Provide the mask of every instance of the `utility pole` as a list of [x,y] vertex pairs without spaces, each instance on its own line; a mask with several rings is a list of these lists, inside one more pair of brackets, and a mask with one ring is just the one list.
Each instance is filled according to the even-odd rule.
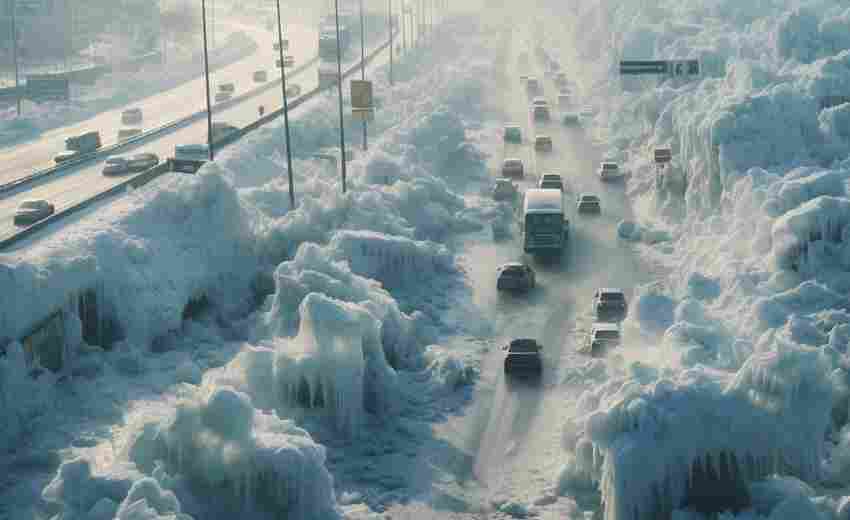
[[[360,20],[361,50],[361,80],[365,80],[365,22],[363,8],[363,0],[359,0]],[[365,116],[362,122],[363,136],[363,149],[365,152],[368,148],[368,138],[367,121]]]
[[206,84],[206,100],[207,112],[208,132],[207,139],[209,160],[214,161],[214,155],[212,135],[212,119],[210,95],[209,65],[208,60],[207,37],[206,10],[205,8],[206,0],[202,0],[202,21],[203,33],[204,55],[205,82]]
[[340,125],[340,140],[342,171],[342,176],[341,181],[343,194],[347,192],[346,173],[346,156],[344,130],[343,108],[342,85],[341,62],[341,48],[340,37],[338,0],[334,0],[336,32],[337,60],[337,70],[338,74],[337,78],[338,92],[339,119]]
[[402,0],[401,12],[402,46],[405,53],[407,49],[407,33],[406,29],[407,23],[407,6],[404,0]]
[[392,1],[393,0],[388,0],[388,24],[389,30],[390,52],[390,59],[389,78],[390,84],[392,87],[394,83],[393,72],[393,54],[394,50],[393,31]]
[[278,46],[280,63],[281,63],[282,83],[283,107],[284,118],[285,140],[287,164],[289,186],[290,202],[290,208],[295,209],[294,176],[290,143],[290,131],[288,115],[288,100],[286,90],[286,74],[283,61],[282,28],[281,19],[280,0],[276,0],[277,10],[278,34],[278,41],[282,43]]
[[15,74],[15,91],[17,110],[17,117],[21,117],[21,97],[19,81],[19,68],[17,52],[18,42],[18,35],[16,25],[16,6],[17,0],[9,0],[11,5],[11,18],[12,50]]

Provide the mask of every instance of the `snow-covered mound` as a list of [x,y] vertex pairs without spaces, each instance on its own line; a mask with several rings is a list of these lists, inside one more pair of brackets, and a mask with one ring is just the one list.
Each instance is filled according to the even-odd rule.
[[[159,463],[165,464],[159,469],[172,477],[168,480],[182,493],[195,493],[205,498],[203,518],[214,517],[227,511],[264,510],[299,518],[329,519],[338,517],[331,477],[325,466],[325,449],[313,441],[308,433],[287,420],[256,411],[247,395],[226,387],[218,387],[179,404],[168,417],[144,425],[128,447],[130,459],[146,473],[152,473]],[[146,480],[134,482],[134,489]],[[125,504],[134,493],[132,488]],[[173,494],[168,494],[173,504]]]
[[753,354],[733,378],[701,368],[683,371],[672,380],[661,380],[645,386],[634,380],[621,381],[620,386],[609,384],[595,390],[597,397],[583,400],[588,403],[599,402],[598,410],[586,416],[583,436],[575,445],[575,467],[564,469],[573,477],[563,476],[562,482],[576,482],[576,475],[585,474],[599,481],[607,520],[627,518],[653,518],[676,509],[694,508],[700,510],[744,509],[751,504],[745,484],[777,472],[806,480],[820,477],[824,448],[816,439],[823,439],[830,425],[833,391],[828,376],[833,366],[830,358],[815,350],[784,346],[777,350]]

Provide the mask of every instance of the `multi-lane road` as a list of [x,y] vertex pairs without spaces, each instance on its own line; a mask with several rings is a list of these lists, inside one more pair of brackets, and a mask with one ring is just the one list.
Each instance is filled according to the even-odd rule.
[[[127,176],[104,176],[102,172],[106,156],[77,166],[73,166],[43,180],[34,182],[0,198],[0,240],[12,236],[22,229],[13,223],[14,212],[23,199],[36,198],[48,200],[54,204],[56,213],[75,205],[125,181]],[[266,42],[253,58],[244,61],[241,68],[217,73],[214,81],[235,83],[237,96],[260,86],[253,82],[253,71],[261,69],[269,70],[269,82],[280,77],[274,65],[277,54],[273,49],[272,32],[263,36],[257,34],[257,39]],[[174,130],[146,139],[121,151],[122,155],[145,151],[155,153],[162,158],[173,156],[175,144],[206,143],[207,124],[206,118],[200,118]],[[282,107],[280,87],[262,90],[244,100],[217,109],[213,106],[213,119],[242,127],[258,119],[258,106],[263,105],[267,113]],[[150,108],[144,101],[133,106],[143,106],[146,119],[167,107],[174,107],[176,113],[163,114],[164,122],[174,121],[202,110],[204,95],[204,86],[202,81],[193,93],[182,88],[180,93],[165,92],[155,97]],[[318,36],[315,31],[301,26],[291,26],[285,35],[290,41],[290,53],[304,63],[317,55]],[[298,83],[303,94],[318,86],[317,62],[296,74],[286,76],[289,84]],[[120,111],[102,117],[100,131],[120,127]],[[383,52],[370,66],[379,66],[387,60]],[[190,107],[178,109],[181,103]],[[71,130],[65,128],[65,136]],[[251,29],[256,32],[265,30]]]

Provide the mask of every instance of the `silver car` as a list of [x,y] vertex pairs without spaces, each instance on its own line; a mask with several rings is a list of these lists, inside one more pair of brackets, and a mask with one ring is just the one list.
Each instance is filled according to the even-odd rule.
[[620,346],[622,342],[622,335],[619,325],[615,323],[607,323],[597,322],[592,325],[590,334],[588,335],[583,348],[583,352],[594,357],[604,356],[609,350]]
[[111,157],[106,160],[102,173],[105,175],[118,175],[128,173],[130,170],[130,161],[125,157],[118,156],[114,157]]
[[503,160],[502,171],[502,177],[519,178],[524,178],[524,166],[522,160],[518,158],[507,158]]
[[577,209],[578,213],[592,213],[597,214],[601,213],[601,203],[599,197],[595,195],[586,194],[578,195],[577,204]]
[[54,205],[43,199],[24,200],[16,210],[13,221],[15,225],[28,225],[43,219],[53,214],[55,210]]

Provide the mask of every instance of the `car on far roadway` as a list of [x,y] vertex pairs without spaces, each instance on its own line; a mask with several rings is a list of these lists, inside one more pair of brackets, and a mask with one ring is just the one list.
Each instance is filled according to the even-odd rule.
[[536,151],[547,152],[551,152],[553,149],[553,142],[551,137],[547,135],[537,135],[535,138],[535,142],[534,146]]
[[601,213],[601,203],[598,196],[590,194],[580,194],[577,199],[577,209],[578,213],[592,213],[597,214]]
[[548,106],[542,106],[538,105],[533,107],[532,112],[533,117],[534,121],[540,121],[544,122],[550,120],[550,112]]
[[123,128],[118,131],[117,139],[119,142],[124,141],[139,135],[143,132],[141,128]]
[[579,115],[573,112],[568,112],[562,115],[562,123],[564,126],[568,126],[572,127],[579,126],[581,123]]
[[260,83],[268,81],[267,80],[267,72],[264,70],[259,70],[254,72],[253,77],[254,82]]
[[503,138],[505,142],[518,143],[522,143],[522,130],[520,126],[516,124],[505,124],[504,129]]
[[524,178],[524,166],[522,160],[518,158],[507,158],[503,160],[502,169],[502,176],[510,178]]
[[287,85],[286,93],[287,97],[296,97],[300,95],[302,90],[300,85],[292,83]]
[[517,262],[511,262],[502,265],[497,270],[497,290],[528,290],[533,289],[536,285],[536,280],[535,273],[531,267],[525,264]]
[[520,75],[520,80],[522,83],[526,83],[528,81],[529,77],[528,75],[524,74],[522,75]]
[[533,98],[532,105],[533,107],[540,106],[544,106],[548,107],[548,102],[546,98],[541,96],[540,96]]
[[504,363],[504,371],[507,376],[524,375],[539,376],[542,372],[543,368],[542,357],[542,346],[536,340],[527,338],[513,340],[502,349],[506,351]]
[[508,179],[497,179],[492,194],[493,200],[498,201],[513,201],[517,199],[518,195],[518,190],[516,185]]
[[134,125],[141,124],[143,120],[143,113],[141,108],[136,107],[134,108],[127,109],[122,112],[121,119],[122,123],[126,125]]
[[620,179],[623,177],[623,173],[616,162],[606,161],[601,163],[597,172],[600,180],[605,181]]
[[159,157],[153,153],[145,152],[132,155],[129,159],[129,167],[130,171],[145,171],[158,165],[160,161]]
[[564,187],[562,178],[560,174],[552,173],[546,173],[541,176],[538,185],[538,189],[556,189],[564,192]]
[[25,225],[34,223],[47,217],[53,214],[55,210],[54,205],[43,199],[32,199],[28,200],[24,200],[18,207],[14,215],[14,225]]
[[228,92],[224,92],[220,91],[215,94],[215,102],[218,103],[224,102],[229,100],[232,99],[232,94]]
[[130,170],[128,158],[123,156],[115,156],[107,158],[104,167],[102,171],[103,175],[118,175],[128,173]]
[[618,347],[622,344],[622,337],[620,328],[617,323],[603,322],[597,322],[592,324],[590,332],[581,351],[594,357],[602,357],[611,349]]
[[594,293],[593,302],[593,309],[598,320],[605,321],[620,321],[625,319],[628,309],[626,298],[624,293],[621,289],[615,288],[600,288]]
[[59,164],[76,159],[80,154],[80,152],[75,150],[66,150],[61,152],[54,157],[54,163]]

